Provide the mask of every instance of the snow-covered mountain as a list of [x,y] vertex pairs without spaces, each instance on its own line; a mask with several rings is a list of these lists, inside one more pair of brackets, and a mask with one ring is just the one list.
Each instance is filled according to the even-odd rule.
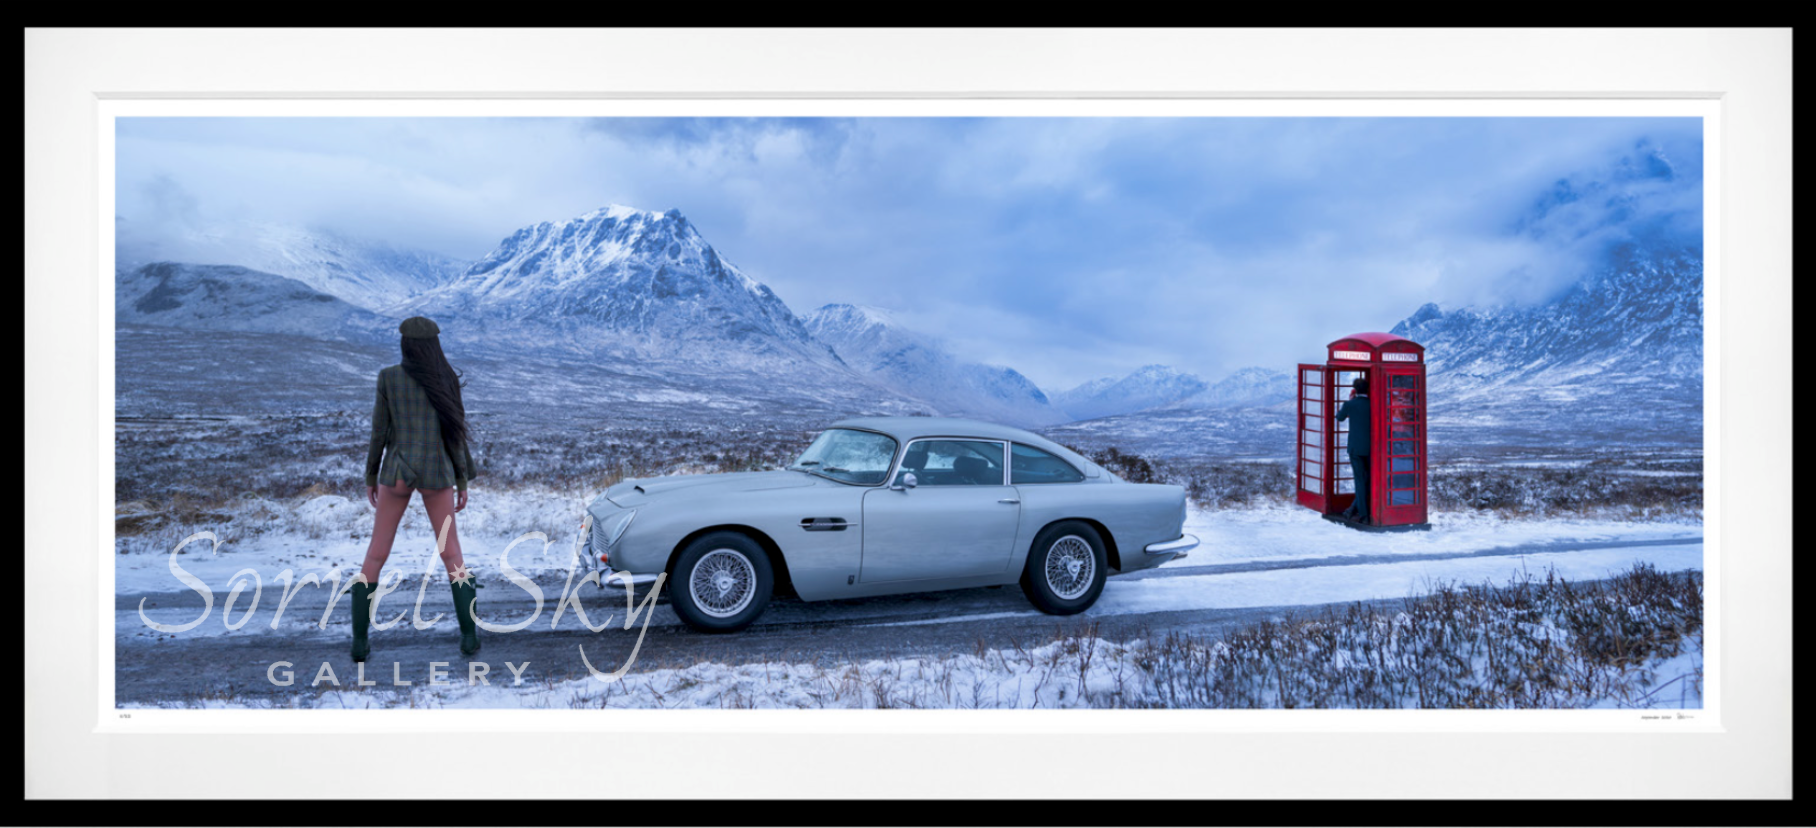
[[1297,392],[1291,375],[1280,371],[1259,367],[1248,367],[1237,371],[1200,392],[1179,401],[1173,405],[1189,407],[1252,407],[1276,405],[1294,400]]
[[1052,395],[1053,403],[1077,420],[1083,420],[1129,413],[1173,403],[1204,391],[1210,386],[1197,376],[1158,364],[1143,367],[1122,378],[1104,378],[1088,382],[1069,390]]
[[566,221],[544,222],[520,229],[449,284],[392,309],[396,316],[422,312],[446,323],[443,334],[496,348],[562,349],[597,356],[693,360],[730,366],[782,369],[808,363],[826,368],[844,368],[830,348],[814,339],[791,310],[770,289],[742,272],[713,248],[678,210],[658,213],[613,205]]
[[1703,362],[1702,333],[1702,256],[1689,248],[1655,252],[1629,246],[1616,251],[1607,266],[1571,287],[1554,301],[1534,307],[1464,308],[1448,311],[1428,303],[1391,330],[1426,345],[1433,384],[1458,394],[1511,384],[1546,386],[1562,383],[1605,382],[1617,377],[1651,380],[1701,379]]
[[944,413],[1005,422],[1018,425],[1050,425],[1071,419],[1055,407],[1035,384],[1012,368],[963,361],[955,357],[932,338],[902,326],[884,309],[830,303],[806,315],[802,320],[813,337],[831,346],[847,364],[911,396],[927,401]]
[[257,332],[307,336],[320,339],[370,342],[381,341],[393,324],[385,318],[317,290],[298,280],[237,266],[155,263],[116,273],[116,323],[192,329]]
[[235,221],[151,236],[132,231],[131,221],[122,221],[116,255],[119,267],[130,270],[149,263],[175,261],[216,265],[233,265],[295,279],[320,292],[368,310],[379,311],[443,284],[464,270],[468,264],[433,252],[394,246],[383,242],[354,238],[334,232],[271,222]]
[[1447,311],[1428,303],[1391,330],[1426,345],[1434,434],[1443,426],[1518,433],[1536,441],[1570,441],[1593,435],[1605,440],[1701,442],[1703,363],[1703,272],[1701,251],[1682,245],[1645,247],[1629,245],[1616,249],[1603,266],[1550,302],[1530,307],[1468,307]]

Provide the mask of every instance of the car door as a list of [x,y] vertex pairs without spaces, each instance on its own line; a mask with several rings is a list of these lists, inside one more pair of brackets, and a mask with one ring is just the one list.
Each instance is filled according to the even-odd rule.
[[1004,477],[1006,442],[941,438],[911,441],[895,478],[912,471],[918,480],[912,489],[893,486],[873,489],[864,494],[863,543],[860,581],[871,583],[989,575],[1003,572],[1008,566],[1020,516],[1020,498]]

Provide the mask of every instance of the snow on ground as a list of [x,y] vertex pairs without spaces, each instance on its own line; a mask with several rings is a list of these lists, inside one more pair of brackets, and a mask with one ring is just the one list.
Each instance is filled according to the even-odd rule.
[[1360,531],[1326,521],[1308,509],[1297,507],[1243,509],[1190,512],[1184,531],[1197,537],[1201,543],[1186,558],[1173,560],[1162,566],[1191,566],[1204,564],[1360,555],[1459,553],[1524,545],[1618,540],[1701,539],[1703,532],[1701,520],[1691,519],[1678,523],[1575,519],[1510,520],[1479,512],[1437,512],[1430,515],[1431,530],[1377,533]]
[[1677,656],[1652,663],[1645,668],[1655,676],[1649,690],[1630,699],[1603,699],[1588,706],[1592,709],[1656,708],[1696,709],[1703,707],[1703,672],[1704,654],[1699,635],[1698,646],[1690,647]]

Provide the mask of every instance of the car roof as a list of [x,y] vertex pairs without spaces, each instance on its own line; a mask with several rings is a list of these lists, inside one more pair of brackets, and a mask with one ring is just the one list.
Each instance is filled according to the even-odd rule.
[[946,417],[895,416],[850,418],[833,423],[830,428],[854,428],[878,431],[905,441],[929,437],[977,438],[1018,442],[1036,447],[1061,456],[1088,471],[1101,469],[1096,464],[1061,445],[1030,431],[980,420]]

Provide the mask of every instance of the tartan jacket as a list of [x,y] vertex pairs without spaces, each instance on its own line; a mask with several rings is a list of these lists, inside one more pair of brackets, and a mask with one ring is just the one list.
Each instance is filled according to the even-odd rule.
[[439,419],[425,392],[398,364],[381,369],[378,375],[376,400],[372,415],[372,428],[365,473],[366,485],[390,485],[400,480],[415,488],[438,489],[452,485],[464,492],[468,480],[474,476],[474,467],[469,448],[463,444],[457,457],[450,456],[442,441]]

